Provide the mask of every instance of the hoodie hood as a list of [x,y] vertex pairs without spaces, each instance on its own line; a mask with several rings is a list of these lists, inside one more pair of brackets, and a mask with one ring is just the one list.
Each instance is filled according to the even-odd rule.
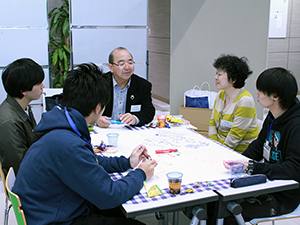
[[[274,125],[285,124],[289,124],[287,123],[293,119],[298,118],[299,120],[300,116],[299,112],[300,110],[300,103],[298,99],[295,99],[295,104],[288,110],[280,116],[278,117],[274,123]],[[269,112],[269,116],[271,113],[272,112]],[[274,118],[273,116],[272,114],[272,118]]]
[[[41,120],[35,128],[35,131],[39,133],[45,133],[55,129],[67,129],[72,131],[76,133],[72,128],[68,121],[67,117],[66,116],[64,107],[60,106],[56,106],[50,111],[43,113],[42,116]],[[91,140],[90,135],[87,124],[85,119],[81,114],[80,112],[75,109],[71,108],[67,108],[67,112],[68,111],[70,116],[77,128],[82,137],[83,138],[87,139],[89,141]]]

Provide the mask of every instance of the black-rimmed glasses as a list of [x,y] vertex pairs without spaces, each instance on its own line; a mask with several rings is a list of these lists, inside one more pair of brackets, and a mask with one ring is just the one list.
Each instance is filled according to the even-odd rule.
[[130,66],[134,65],[136,63],[133,61],[128,61],[126,62],[120,62],[119,64],[115,63],[112,63],[113,65],[121,67],[124,67],[126,64]]

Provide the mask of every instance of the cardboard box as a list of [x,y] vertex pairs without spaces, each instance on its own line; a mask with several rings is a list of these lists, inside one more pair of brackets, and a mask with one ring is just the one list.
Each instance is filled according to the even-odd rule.
[[209,123],[211,117],[212,111],[212,109],[194,108],[180,106],[179,109],[179,115],[182,115],[184,119],[188,120],[193,126],[197,127],[196,131],[201,134],[206,136],[208,135]]

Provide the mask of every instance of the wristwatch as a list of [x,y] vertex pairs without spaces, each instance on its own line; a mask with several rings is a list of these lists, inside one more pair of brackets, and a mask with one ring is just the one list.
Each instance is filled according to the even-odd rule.
[[254,165],[254,160],[249,160],[247,169],[246,170],[247,174],[250,175],[253,173]]

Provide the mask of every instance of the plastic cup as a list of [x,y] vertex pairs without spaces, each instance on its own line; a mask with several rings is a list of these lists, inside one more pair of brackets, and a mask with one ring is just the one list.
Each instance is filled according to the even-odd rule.
[[180,193],[182,178],[183,174],[180,172],[171,172],[167,174],[167,176],[169,184],[169,192],[172,194],[178,194]]
[[166,119],[166,115],[157,115],[158,123],[158,127],[161,128],[162,128],[166,127],[166,123],[165,125]]
[[239,162],[230,162],[229,165],[230,172],[231,178],[234,178],[241,177],[243,170],[243,166],[245,165]]
[[117,133],[108,133],[107,136],[109,145],[115,147],[117,146],[118,142],[118,138],[119,134]]

